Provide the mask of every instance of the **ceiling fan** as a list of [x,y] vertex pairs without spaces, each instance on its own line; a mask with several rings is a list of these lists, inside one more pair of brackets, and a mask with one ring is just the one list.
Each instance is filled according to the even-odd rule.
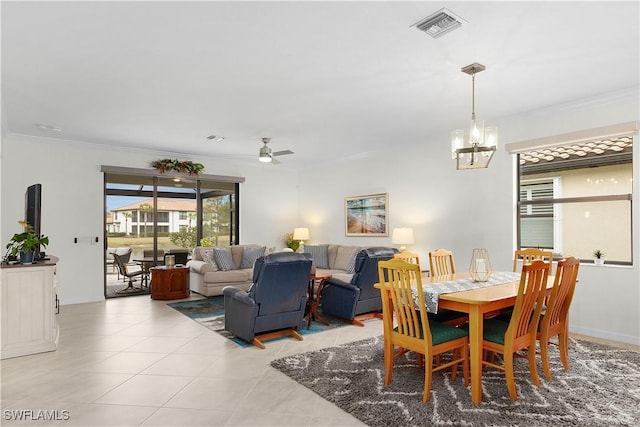
[[286,150],[273,152],[272,151],[268,144],[270,142],[270,138],[264,137],[263,136],[262,141],[264,145],[260,148],[259,153],[259,161],[267,163],[270,162],[274,164],[280,163],[276,159],[272,158],[275,156],[279,156],[283,155],[294,154],[294,152],[290,150]]

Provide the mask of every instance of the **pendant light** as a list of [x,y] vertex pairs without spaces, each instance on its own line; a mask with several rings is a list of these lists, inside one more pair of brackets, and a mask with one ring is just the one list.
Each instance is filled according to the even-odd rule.
[[451,144],[452,158],[456,160],[456,166],[458,170],[468,169],[487,168],[496,150],[497,144],[497,127],[484,127],[484,122],[480,120],[476,120],[475,107],[475,75],[479,72],[485,70],[485,66],[478,63],[474,63],[460,69],[461,71],[472,76],[472,108],[471,125],[465,143],[465,132],[462,128],[454,130],[451,135]]

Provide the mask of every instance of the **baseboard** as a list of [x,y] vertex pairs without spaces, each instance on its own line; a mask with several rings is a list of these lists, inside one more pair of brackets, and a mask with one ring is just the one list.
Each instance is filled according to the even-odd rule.
[[61,300],[60,302],[60,306],[88,303],[101,302],[105,301],[105,296],[100,296],[102,297],[88,298],[69,299]]
[[635,345],[640,345],[640,337],[612,332],[608,331],[591,329],[585,328],[574,327],[570,327],[568,332],[592,337],[597,338],[620,342],[623,343]]

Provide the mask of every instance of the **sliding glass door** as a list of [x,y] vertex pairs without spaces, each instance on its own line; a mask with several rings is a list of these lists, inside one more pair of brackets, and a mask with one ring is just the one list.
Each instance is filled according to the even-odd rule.
[[148,293],[150,288],[144,286],[144,276],[135,279],[139,282],[130,287],[128,278],[124,277],[113,257],[114,253],[118,254],[131,270],[146,270],[155,265],[163,264],[164,254],[175,254],[178,260],[186,262],[195,246],[201,242],[206,245],[226,246],[238,243],[238,200],[239,183],[200,179],[199,177],[153,176],[122,173],[105,173],[105,298]]

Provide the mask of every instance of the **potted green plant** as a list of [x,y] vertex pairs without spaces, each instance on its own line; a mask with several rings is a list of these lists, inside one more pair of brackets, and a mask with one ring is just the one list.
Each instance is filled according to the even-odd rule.
[[594,260],[594,264],[599,265],[603,265],[605,261],[604,256],[605,258],[605,254],[599,249],[597,249],[593,252]]
[[41,248],[45,248],[49,243],[49,238],[46,236],[38,236],[35,232],[34,228],[25,221],[21,221],[17,222],[23,227],[24,232],[14,234],[6,246],[9,255],[16,257],[19,255],[21,263],[28,263],[33,262],[35,255],[35,251]]
[[293,239],[293,233],[288,233],[284,235],[283,240],[285,246],[291,249],[295,252],[298,249],[300,242]]
[[181,161],[177,159],[164,159],[160,160],[152,161],[151,166],[156,169],[161,173],[172,171],[183,173],[191,175],[199,175],[204,168],[203,164],[190,161]]

